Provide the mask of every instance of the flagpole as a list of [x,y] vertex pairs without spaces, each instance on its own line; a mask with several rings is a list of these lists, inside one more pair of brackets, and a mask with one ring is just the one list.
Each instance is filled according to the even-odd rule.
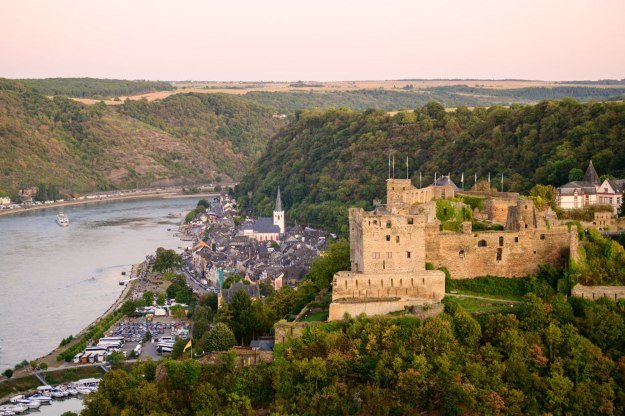
[[501,191],[503,194],[504,190],[504,175],[502,171],[501,178]]
[[422,173],[423,172],[419,171],[419,188],[422,188]]
[[392,177],[394,180],[395,172],[394,170],[395,168],[394,156],[393,154],[392,163]]
[[406,160],[406,179],[409,179],[409,160],[407,155]]

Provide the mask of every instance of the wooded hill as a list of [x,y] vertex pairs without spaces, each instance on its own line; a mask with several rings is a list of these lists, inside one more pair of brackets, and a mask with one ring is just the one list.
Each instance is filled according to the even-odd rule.
[[395,90],[373,89],[364,89],[348,91],[301,91],[279,92],[255,91],[245,93],[244,98],[274,109],[279,112],[290,114],[307,109],[324,109],[344,107],[354,110],[378,109],[389,110],[403,110],[421,107],[431,101],[435,101],[446,107],[506,105],[516,103],[525,104],[547,99],[560,99],[568,97],[581,101],[623,100],[625,96],[625,88],[616,86],[608,87],[578,86],[503,88],[470,87],[465,85],[431,87],[424,89],[401,89]]
[[28,79],[20,80],[24,83],[44,95],[63,95],[72,97],[91,98],[117,97],[122,96],[136,95],[158,91],[169,91],[175,89],[170,83],[158,81],[138,81],[107,79],[83,78],[47,78],[45,79]]
[[182,183],[208,182],[220,175],[239,178],[248,164],[257,158],[267,141],[287,123],[272,117],[273,112],[235,96],[194,94],[178,94],[158,102],[134,101],[112,108],[100,104],[88,106],[60,96],[50,99],[21,82],[0,79],[0,191],[14,196],[19,188],[41,184],[55,185],[62,191],[72,192]]
[[[243,179],[236,190],[242,204],[257,213],[267,214],[271,211],[277,187],[281,186],[283,203],[291,220],[324,227],[343,232],[347,232],[346,207],[351,206],[371,207],[373,198],[384,199],[389,154],[395,155],[395,177],[405,178],[405,158],[409,158],[410,176],[417,187],[421,171],[424,187],[433,181],[434,173],[443,174],[452,173],[453,180],[460,186],[460,175],[464,171],[465,187],[472,186],[475,172],[483,180],[491,172],[494,186],[498,186],[501,173],[505,176],[504,190],[526,192],[536,183],[558,186],[568,181],[569,172],[575,168],[584,170],[591,158],[600,175],[608,174],[625,178],[625,103],[592,103],[582,104],[570,99],[560,101],[545,101],[535,105],[468,109],[463,106],[449,113],[439,104],[432,102],[414,111],[392,115],[374,110],[359,112],[345,109],[301,112],[287,129],[270,141],[266,152]],[[252,201],[248,201],[248,192],[253,192]]]

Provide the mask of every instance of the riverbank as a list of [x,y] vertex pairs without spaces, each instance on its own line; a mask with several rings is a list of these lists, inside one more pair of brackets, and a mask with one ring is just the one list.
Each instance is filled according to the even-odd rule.
[[103,197],[75,200],[69,201],[57,202],[45,205],[33,205],[21,208],[7,209],[0,210],[0,216],[5,216],[37,211],[47,209],[55,209],[70,206],[82,205],[106,202],[116,202],[128,200],[153,199],[193,198],[211,197],[220,194],[215,192],[211,192],[192,194],[186,194],[179,191],[173,191],[169,192],[145,192],[120,195],[108,197]]

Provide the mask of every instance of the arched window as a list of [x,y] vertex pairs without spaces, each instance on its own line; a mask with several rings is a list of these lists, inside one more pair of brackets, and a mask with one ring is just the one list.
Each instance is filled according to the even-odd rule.
[[487,244],[486,240],[479,240],[478,243],[478,247],[487,247]]
[[464,259],[465,255],[465,251],[461,249],[459,252],[459,258]]

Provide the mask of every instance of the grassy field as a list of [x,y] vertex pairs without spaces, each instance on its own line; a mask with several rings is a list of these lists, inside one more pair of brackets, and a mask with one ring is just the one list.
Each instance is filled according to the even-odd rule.
[[[289,82],[172,82],[176,89],[172,91],[159,91],[150,93],[128,96],[120,96],[118,100],[105,100],[106,105],[121,105],[125,99],[137,100],[145,98],[150,101],[163,99],[173,94],[193,92],[208,93],[220,93],[240,95],[253,91],[278,92],[303,91],[315,91],[319,92],[336,91],[347,91],[363,89],[373,89],[396,90],[412,85],[412,90],[417,91],[432,87],[463,85],[474,87],[498,89],[537,87],[550,87],[567,85],[576,86],[576,84],[557,84],[553,82],[536,80],[468,80],[380,80],[346,81],[314,82],[320,85],[315,87],[307,86],[299,86],[295,83]],[[77,98],[74,100],[87,104],[95,104],[102,100]]]
[[462,298],[446,296],[443,300],[443,302],[451,300],[454,300],[468,312],[476,314],[485,313],[510,313],[516,310],[516,305],[514,304],[497,301],[491,301],[483,299],[471,298]]
[[321,312],[316,312],[309,315],[305,317],[300,321],[304,322],[313,322],[326,321],[328,317],[328,311],[319,311]]

